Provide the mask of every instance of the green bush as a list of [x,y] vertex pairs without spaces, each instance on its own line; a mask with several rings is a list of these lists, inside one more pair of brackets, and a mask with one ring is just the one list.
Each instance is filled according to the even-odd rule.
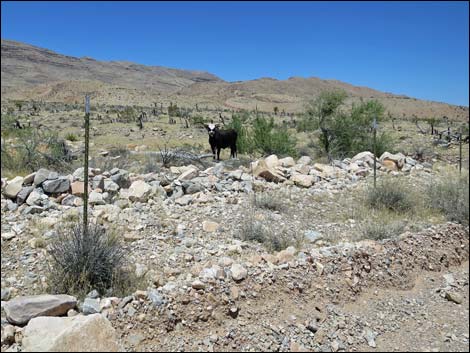
[[290,135],[288,131],[279,127],[274,124],[274,118],[267,119],[257,116],[253,123],[253,144],[255,150],[263,154],[273,154],[297,157],[297,152],[295,148],[296,144],[295,138]]
[[250,132],[246,126],[247,120],[246,115],[236,114],[232,116],[232,121],[227,126],[228,129],[234,129],[237,133],[237,152],[244,154],[253,152],[253,141]]
[[[372,124],[375,117],[379,123],[385,119],[384,114],[385,110],[383,106],[380,102],[373,100],[366,102],[362,101],[358,104],[353,104],[352,108],[348,111],[342,109],[347,96],[345,92],[341,91],[326,91],[321,93],[317,99],[308,105],[305,113],[299,123],[297,129],[305,132],[319,131],[319,141],[322,149],[330,159],[334,157],[338,158],[342,158],[353,155],[366,150],[374,151],[374,145]],[[386,151],[393,151],[393,142],[390,136],[384,132],[377,134],[375,147],[377,156]]]
[[366,201],[368,206],[373,209],[382,208],[388,209],[397,212],[404,212],[413,210],[414,204],[409,191],[403,184],[397,180],[392,180],[387,178],[387,179],[378,181],[376,188],[370,187],[366,193]]
[[469,184],[468,173],[464,173],[467,175],[461,176],[450,174],[433,182],[427,186],[427,192],[426,192],[430,207],[438,210],[444,214],[448,220],[468,225],[469,223]]

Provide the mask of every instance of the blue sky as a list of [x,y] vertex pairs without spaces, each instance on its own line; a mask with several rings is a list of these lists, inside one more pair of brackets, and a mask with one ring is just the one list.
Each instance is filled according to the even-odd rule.
[[89,56],[99,60],[123,60],[146,64],[208,71],[228,81],[246,80],[267,77],[285,79],[294,76],[335,79],[357,85],[419,98],[469,106],[469,2],[222,2],[27,2],[1,1],[1,37],[28,43],[73,56]]

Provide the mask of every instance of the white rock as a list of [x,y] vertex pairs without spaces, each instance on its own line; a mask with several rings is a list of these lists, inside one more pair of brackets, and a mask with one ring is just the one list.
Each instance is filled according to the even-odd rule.
[[246,269],[242,266],[239,264],[232,264],[230,271],[231,269],[232,278],[236,281],[240,281],[246,278],[248,273]]
[[19,176],[17,176],[11,180],[7,181],[7,184],[3,192],[5,196],[9,198],[14,199],[21,190],[24,179],[23,177]]
[[115,331],[111,324],[105,317],[100,314],[92,314],[94,315],[67,317],[60,318],[52,317],[39,317],[31,320],[24,330],[24,336],[22,341],[23,351],[30,352],[78,352],[82,351],[105,352],[119,352],[124,350],[120,345]]

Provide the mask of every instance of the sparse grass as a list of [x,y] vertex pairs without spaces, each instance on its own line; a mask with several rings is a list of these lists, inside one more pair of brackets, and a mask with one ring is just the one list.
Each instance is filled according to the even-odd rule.
[[282,211],[286,209],[286,205],[283,201],[283,196],[279,192],[275,193],[264,192],[254,195],[252,201],[253,205],[259,208],[266,209],[274,211]]
[[50,263],[49,283],[54,293],[69,293],[82,297],[95,288],[102,294],[108,295],[129,290],[133,282],[133,276],[129,271],[125,251],[116,235],[107,231],[102,227],[96,224],[90,225],[87,233],[83,232],[83,224],[79,221],[65,226],[59,229],[58,237],[51,242],[49,247]]
[[467,171],[463,171],[461,176],[456,172],[450,172],[448,171],[439,178],[428,185],[426,192],[430,207],[441,212],[446,216],[447,220],[456,222],[468,225],[469,221],[469,179]]

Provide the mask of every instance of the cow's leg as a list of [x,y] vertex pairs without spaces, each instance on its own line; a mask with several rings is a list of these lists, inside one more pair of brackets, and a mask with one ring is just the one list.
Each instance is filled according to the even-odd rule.
[[216,158],[216,147],[211,145],[211,147],[213,155],[213,160],[217,159]]
[[221,161],[220,160],[220,153],[221,149],[219,146],[217,149],[217,160]]

